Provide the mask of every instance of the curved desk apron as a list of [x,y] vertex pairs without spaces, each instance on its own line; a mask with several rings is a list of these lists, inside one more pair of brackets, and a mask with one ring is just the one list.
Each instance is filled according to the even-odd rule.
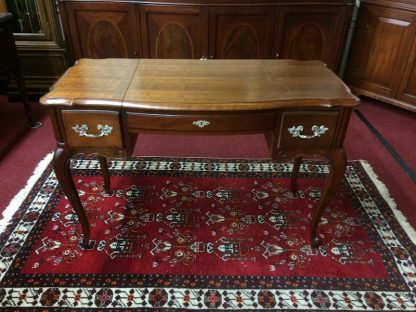
[[109,191],[110,185],[106,157],[123,158],[131,156],[135,141],[133,134],[143,131],[170,131],[216,133],[265,132],[272,160],[295,159],[291,185],[293,193],[297,190],[296,180],[303,155],[317,154],[325,156],[331,164],[330,172],[326,179],[321,198],[314,210],[310,232],[311,244],[315,247],[320,244],[317,234],[317,228],[323,212],[333,193],[343,177],[346,164],[346,157],[343,145],[351,110],[359,101],[335,74],[318,61],[268,60],[174,60],[151,59],[82,59],[65,73],[48,94],[41,98],[41,103],[49,106],[57,143],[53,163],[58,180],[79,218],[83,231],[83,245],[88,246],[90,234],[88,221],[70,174],[70,158],[77,154],[98,155],[104,176],[105,190]]

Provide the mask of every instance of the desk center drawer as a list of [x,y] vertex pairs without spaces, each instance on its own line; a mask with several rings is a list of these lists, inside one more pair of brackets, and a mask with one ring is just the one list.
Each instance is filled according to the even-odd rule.
[[226,114],[165,114],[127,113],[129,129],[146,130],[158,130],[206,132],[214,131],[257,131],[270,129],[274,129],[275,113],[260,113]]

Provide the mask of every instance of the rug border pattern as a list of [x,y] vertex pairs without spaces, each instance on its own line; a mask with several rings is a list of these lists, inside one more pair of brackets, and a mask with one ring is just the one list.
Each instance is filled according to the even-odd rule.
[[[415,293],[411,291],[407,292],[365,291],[347,291],[304,289],[191,289],[166,287],[152,288],[147,287],[123,288],[47,287],[32,287],[18,288],[0,288],[0,306],[7,307],[13,306],[30,307],[52,307],[95,308],[104,307],[133,308],[137,307],[158,308],[163,307],[177,309],[235,309],[239,310],[250,309],[268,309],[273,308],[297,310],[312,309],[341,310],[356,311],[371,308],[382,310],[400,309],[404,310],[416,308]],[[160,159],[142,161],[114,161],[110,170],[137,170],[138,166],[143,170],[155,171],[178,170],[173,164],[180,162],[180,170],[189,171],[210,171],[227,172],[240,170],[241,162],[219,161],[217,167],[208,169],[202,158],[190,161],[164,161]],[[401,243],[387,223],[383,222],[384,216],[379,214],[375,203],[372,199],[366,199],[358,198],[366,212],[382,222],[376,223],[377,230],[386,245],[390,247],[401,247]],[[52,171],[45,182],[50,191],[42,194],[38,193],[30,205],[29,210],[40,214],[58,185],[55,175]],[[409,288],[415,290],[416,280],[416,267],[411,258],[401,259],[395,258],[396,264]],[[36,221],[27,223],[23,219],[18,222],[9,238],[13,242],[22,246],[31,229],[35,226]],[[245,159],[245,163],[253,164],[248,170],[252,172],[290,172],[292,165],[278,166],[269,162],[257,162]],[[347,166],[347,170],[355,173],[348,176],[347,182],[353,190],[366,191],[365,187],[352,166]],[[90,169],[97,168],[98,161],[81,160],[72,162],[73,169]],[[13,261],[13,256],[0,263],[0,282],[5,276]],[[324,165],[320,167],[320,173],[327,173],[329,167]],[[301,165],[301,172],[306,170],[307,166]],[[370,179],[374,182],[373,177],[369,174]]]

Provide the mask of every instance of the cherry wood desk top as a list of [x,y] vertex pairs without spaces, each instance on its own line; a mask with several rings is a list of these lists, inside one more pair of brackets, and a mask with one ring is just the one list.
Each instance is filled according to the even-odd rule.
[[291,186],[292,192],[297,193],[297,179],[303,155],[317,154],[328,158],[331,165],[320,200],[313,213],[310,232],[311,244],[316,247],[320,242],[316,232],[323,212],[336,188],[342,180],[346,164],[346,154],[342,146],[352,108],[358,104],[358,100],[335,74],[318,61],[271,60],[204,60],[128,59],[82,59],[59,80],[48,94],[41,98],[40,103],[50,106],[51,117],[57,142],[54,159],[54,168],[59,182],[77,214],[84,233],[83,245],[88,247],[90,232],[89,223],[70,173],[70,157],[79,154],[98,156],[103,174],[105,191],[110,192],[110,178],[105,157],[125,158],[131,155],[136,140],[134,135],[143,131],[217,133],[264,132],[269,146],[271,158],[275,160],[294,158]]
[[358,104],[357,98],[351,94],[345,84],[320,61],[268,60],[203,60],[131,59],[81,59],[76,66],[69,69],[62,79],[57,82],[51,91],[41,99],[41,103],[47,105],[75,105],[85,106],[98,105],[119,108],[206,111],[251,110],[273,109],[291,105],[330,107],[334,105],[353,106]]

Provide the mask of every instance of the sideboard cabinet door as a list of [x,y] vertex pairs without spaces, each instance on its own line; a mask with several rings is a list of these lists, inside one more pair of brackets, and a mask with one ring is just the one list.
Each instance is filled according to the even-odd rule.
[[209,10],[209,37],[210,57],[220,59],[259,59],[272,57],[272,44],[274,27],[275,7],[271,6],[251,6],[211,6]]
[[343,46],[348,29],[352,7],[333,5],[303,5],[301,6],[282,6],[279,10],[274,46],[276,56],[285,59],[320,60],[324,62],[330,69],[337,70],[342,56]]
[[143,40],[143,54],[145,58],[158,58],[185,59],[200,58],[206,56],[208,51],[207,45],[208,31],[208,9],[204,6],[189,6],[157,5],[140,5],[141,19],[141,28]]
[[81,58],[135,58],[140,56],[136,14],[135,5],[128,3],[93,3],[71,2],[63,2],[61,9],[66,11],[64,22],[67,22],[66,32],[66,36],[70,38],[72,54],[74,61]]
[[415,22],[413,21],[416,15],[410,12],[363,4],[360,9],[360,13],[356,31],[356,37],[353,45],[347,78],[355,86],[384,96],[395,97],[397,93],[407,59],[415,33]]
[[400,100],[402,100],[412,105],[414,110],[416,110],[416,37],[413,43],[413,47],[409,55],[408,61],[405,68],[406,68],[400,87],[398,96]]

